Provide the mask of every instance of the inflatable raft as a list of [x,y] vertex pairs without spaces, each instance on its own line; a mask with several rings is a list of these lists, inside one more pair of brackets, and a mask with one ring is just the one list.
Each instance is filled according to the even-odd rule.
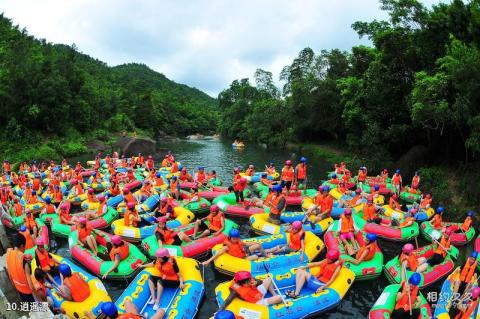
[[[421,277],[421,281],[419,285],[420,289],[426,287],[436,282],[444,277],[454,269],[455,263],[453,259],[457,260],[459,252],[458,249],[451,245],[451,251],[445,258],[443,262],[433,267],[429,265],[426,271],[420,273]],[[401,264],[398,256],[389,261],[385,265],[385,274],[388,280],[393,283],[400,283],[401,279]],[[434,246],[432,244],[418,248],[415,251],[418,257],[424,257],[428,260],[434,255]],[[407,277],[409,278],[413,272],[407,269]]]
[[421,193],[413,193],[403,190],[405,191],[401,191],[399,196],[401,200],[411,204],[416,202],[419,203],[421,199]]
[[[264,212],[263,208],[259,208],[254,206],[249,206],[248,203],[245,205],[236,203],[235,193],[231,193],[229,194],[220,196],[214,199],[212,203],[218,206],[223,213],[237,217],[250,217],[251,215]],[[245,200],[248,201],[248,199]]]
[[[303,221],[305,214],[304,212],[283,212],[281,215],[281,219],[282,225],[277,225],[272,223],[268,221],[269,213],[261,213],[250,216],[249,220],[252,228],[255,233],[259,235],[278,234],[283,232],[295,221]],[[315,228],[312,228],[308,222],[303,225],[303,229],[306,231],[309,231],[317,235],[323,234],[333,222],[333,218],[327,218],[320,221],[315,224]],[[311,220],[315,217],[311,216],[309,220]]]
[[[401,284],[393,284],[387,286],[377,300],[370,311],[368,317],[370,319],[385,319],[390,318],[391,314],[395,308],[396,302],[396,297],[401,288]],[[420,312],[418,319],[428,319],[432,318],[431,308],[423,294],[419,291],[418,295],[420,296],[421,302],[419,306]]]
[[[55,289],[47,289],[47,294],[53,301],[54,307],[62,309],[69,318],[76,318],[87,319],[84,313],[86,311],[91,311],[96,316],[100,315],[101,311],[100,307],[103,302],[110,302],[111,300],[101,280],[85,271],[70,260],[53,254],[51,254],[56,261],[60,263],[69,265],[72,271],[79,273],[82,278],[86,281],[90,289],[90,294],[86,299],[81,302],[68,301],[60,296]],[[32,261],[32,274],[37,267],[35,258]],[[59,276],[54,277],[57,284],[61,285],[61,280]],[[35,281],[34,277],[32,280]]]
[[[139,241],[144,239],[154,234],[155,230],[157,226],[157,222],[155,216],[151,213],[141,214],[142,220],[140,227],[126,226],[123,218],[118,219],[114,221],[111,225],[112,230],[115,235],[119,235],[124,239],[130,241]],[[173,208],[176,218],[167,222],[167,226],[170,228],[176,228],[181,226],[186,225],[193,221],[194,217],[194,214],[183,207],[178,206]]]
[[[302,262],[300,259],[301,252],[297,252],[281,255],[275,255],[269,258],[260,258],[254,261],[235,257],[231,255],[227,252],[218,257],[214,262],[215,268],[220,272],[229,275],[233,275],[237,272],[243,270],[249,271],[254,275],[264,273],[266,267],[271,270],[288,267],[295,267],[311,261],[323,250],[324,246],[322,240],[311,232],[305,232],[305,255]],[[275,235],[265,236],[241,240],[245,243],[259,243],[265,250],[275,246],[288,244],[290,240],[290,233],[283,233]],[[223,246],[223,244],[218,244],[212,250],[212,254],[216,254]]]
[[[462,229],[460,231],[462,223],[454,223],[444,222],[441,224],[447,228],[453,226],[459,230],[459,232],[455,232],[450,235],[451,244],[457,246],[461,246],[466,244],[474,238],[475,234],[475,230],[473,226],[469,227],[469,228],[465,233]],[[428,222],[423,222],[420,226],[422,234],[428,241],[432,242],[432,237],[438,240],[441,236],[441,232],[433,228],[433,226]]]
[[[45,248],[48,250],[49,249],[50,241],[49,232],[48,228],[41,220],[37,218],[36,220],[38,227],[38,238],[42,239],[45,244]],[[26,249],[24,255],[28,256],[29,255],[33,257],[35,254],[36,245],[35,242],[33,247],[27,250]]]
[[[292,190],[290,191],[288,196],[284,193],[285,200],[287,206],[298,206],[302,205],[302,202],[304,198],[309,197],[314,197],[317,191],[313,189],[307,189],[305,193],[301,190]],[[265,191],[261,191],[260,194],[262,200],[263,200],[267,197],[268,191],[269,190]]]
[[[414,222],[411,226],[401,227],[403,228],[398,227],[386,226],[391,225],[392,219],[387,217],[382,216],[382,222],[379,224],[366,222],[363,218],[363,212],[359,212],[361,213],[354,215],[355,222],[359,228],[364,230],[365,232],[375,234],[379,237],[388,240],[403,242],[412,240],[419,235],[419,227],[418,223]],[[399,222],[403,222],[400,219]]]
[[[159,306],[166,311],[164,318],[194,318],[197,313],[205,291],[203,280],[200,273],[199,266],[195,260],[187,258],[176,257],[176,261],[184,281],[184,289],[164,287]],[[160,276],[159,271],[154,267],[149,267],[140,272],[123,292],[116,302],[120,314],[125,312],[125,300],[131,300],[145,318],[151,318],[156,312],[153,308],[153,304],[147,304],[151,297],[149,286],[149,279],[151,275]]]
[[[181,246],[167,245],[161,245],[169,250],[170,255],[175,256],[179,256],[195,258],[201,258],[208,254],[211,248],[218,244],[223,243],[231,229],[239,227],[232,220],[225,219],[225,228],[221,234],[215,236],[212,234],[208,236],[194,240],[191,242],[183,242]],[[157,239],[156,239],[155,235],[151,235],[143,240],[141,244],[142,247],[149,257],[155,258],[155,253],[159,248]],[[188,235],[192,235],[194,228],[194,222],[188,225],[176,228],[175,231],[181,231]],[[206,225],[210,222],[205,221]],[[200,234],[201,230],[197,233]]]
[[[92,233],[95,237],[99,249],[99,253],[96,257],[85,245],[85,247],[79,244],[78,235],[78,231],[76,230],[69,235],[68,240],[71,256],[78,262],[91,272],[97,276],[102,276],[112,267],[114,263],[109,256],[109,249],[111,246],[111,239],[112,235],[98,230],[93,230]],[[109,279],[124,279],[129,278],[135,274],[137,265],[145,263],[147,259],[135,245],[125,242],[125,245],[129,245],[129,256],[121,261],[117,269],[109,273],[107,277]]]
[[[253,304],[236,298],[228,305],[226,309],[231,311],[236,315],[246,318],[273,319],[279,318],[286,319],[311,318],[320,318],[320,314],[338,306],[351,286],[355,278],[355,273],[343,266],[337,277],[328,288],[321,292],[317,293],[307,287],[303,287],[300,298],[294,299],[287,299],[287,306],[282,303],[268,306]],[[272,275],[282,294],[288,289],[292,289],[295,285],[295,277],[296,269],[287,270],[284,268],[272,271]],[[218,304],[222,305],[229,296],[231,282],[226,282],[218,285],[215,290],[216,299]],[[315,275],[320,271],[320,266],[309,268],[310,272]],[[265,279],[268,275],[262,274],[252,275],[257,279]],[[267,294],[267,298],[271,295]]]
[[[454,302],[458,302],[458,295],[455,295],[454,290],[454,282],[459,279],[460,274],[461,270],[460,267],[457,267],[454,272],[447,277],[442,286],[435,308],[434,317],[438,319],[451,319],[449,312]],[[474,274],[470,282],[472,285],[472,287],[477,287],[477,276],[478,275]],[[476,319],[471,314],[470,319]]]

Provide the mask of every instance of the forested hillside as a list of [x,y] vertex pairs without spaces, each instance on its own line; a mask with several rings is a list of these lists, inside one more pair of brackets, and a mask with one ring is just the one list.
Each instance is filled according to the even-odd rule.
[[175,82],[141,64],[129,64],[111,67],[100,61],[81,53],[73,46],[49,43],[44,40],[36,39],[12,24],[10,20],[0,15],[0,124],[3,128],[0,137],[0,152],[14,160],[34,155],[45,158],[71,155],[84,151],[84,140],[91,138],[107,139],[111,133],[123,131],[135,131],[155,138],[160,130],[172,135],[181,135],[199,132],[204,133],[215,132],[218,118],[216,100],[196,89]]

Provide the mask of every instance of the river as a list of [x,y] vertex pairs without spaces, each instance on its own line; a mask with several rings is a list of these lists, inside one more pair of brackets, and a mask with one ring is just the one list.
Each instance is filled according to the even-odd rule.
[[[208,141],[201,140],[197,141],[184,141],[172,143],[159,143],[162,149],[171,150],[179,162],[190,170],[195,170],[199,166],[205,166],[207,170],[215,169],[218,175],[228,186],[232,178],[232,169],[237,166],[243,168],[250,164],[254,164],[258,171],[266,164],[273,161],[279,168],[287,158],[296,162],[300,156],[306,156],[308,160],[309,178],[309,187],[316,187],[322,179],[326,179],[326,172],[330,170],[333,163],[328,163],[320,158],[312,158],[307,154],[296,154],[283,150],[272,150],[248,145],[244,150],[233,150],[229,142],[212,140]],[[356,281],[339,306],[327,313],[318,316],[318,318],[366,318],[370,309],[382,292],[384,287],[389,284],[383,275],[376,279],[368,281]],[[218,308],[214,294],[214,288],[220,283],[230,278],[215,271],[212,263],[205,271],[205,278],[206,296],[199,310],[198,318],[209,318]],[[383,252],[385,262],[391,259],[400,252],[401,244],[387,241],[379,240],[379,245]],[[105,285],[112,299],[116,300],[123,291],[127,283],[106,281]],[[237,223],[241,225],[241,232],[243,237],[254,236],[246,220],[236,219]],[[69,256],[67,241],[58,239],[59,248],[57,253],[63,256]],[[443,281],[422,291],[426,294],[430,291],[439,291]],[[471,251],[471,246],[461,249],[461,252]],[[419,236],[420,245],[427,243]],[[322,252],[320,260],[325,256]],[[459,262],[463,263],[463,257]],[[162,159],[156,158],[157,162]]]

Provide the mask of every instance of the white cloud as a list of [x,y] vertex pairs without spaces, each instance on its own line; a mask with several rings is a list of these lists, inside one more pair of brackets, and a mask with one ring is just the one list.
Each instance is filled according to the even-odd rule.
[[333,1],[311,0],[294,1],[288,0],[196,0],[192,1],[172,0],[167,1],[147,0],[138,1],[130,0],[41,0],[1,0],[0,11],[35,36],[57,43],[76,44],[79,50],[112,65],[130,62],[145,63],[175,81],[196,87],[214,96],[236,78],[252,77],[256,67],[272,71],[276,78],[282,68],[291,61],[302,48],[309,46],[316,50],[338,48],[346,50],[353,45],[364,43],[349,26],[357,20],[385,19],[385,13],[380,11],[378,0],[339,0]]

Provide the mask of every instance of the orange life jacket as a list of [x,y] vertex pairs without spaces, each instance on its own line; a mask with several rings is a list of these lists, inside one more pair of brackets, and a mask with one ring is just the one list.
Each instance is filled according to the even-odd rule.
[[14,207],[15,216],[18,217],[22,215],[23,213],[23,208],[21,204],[17,202],[18,203],[15,203],[13,207]]
[[164,158],[161,163],[161,166],[164,167],[165,167],[169,166],[169,162],[167,158]]
[[333,199],[331,196],[327,195],[326,195],[323,200],[322,204],[321,205],[321,209],[323,212],[328,211],[329,214],[328,215],[330,216],[331,211],[333,207]]
[[334,262],[329,264],[326,260],[325,262],[321,264],[321,270],[318,275],[318,279],[322,282],[325,283],[329,281],[332,277],[337,267],[342,265],[342,261],[338,260]]
[[60,210],[60,214],[59,212],[61,223],[63,223],[62,219],[66,220],[67,221],[71,221],[72,218],[69,212],[67,211],[69,210]]
[[246,253],[242,242],[239,240],[238,242],[234,243],[227,238],[224,242],[224,245],[227,246],[229,254],[235,257],[242,258],[246,257]]
[[222,225],[223,213],[219,212],[214,216],[211,214],[210,213],[207,217],[208,222],[209,220],[209,226],[208,226],[211,230],[216,231],[220,230],[222,227]]
[[63,193],[60,191],[62,190],[58,190],[54,192],[54,198],[57,203],[61,202],[63,199]]
[[418,263],[416,253],[412,252],[410,255],[404,254],[406,253],[401,253],[400,257],[400,261],[403,265],[403,262],[407,261],[407,265],[410,270],[414,272],[417,268],[418,267]]
[[230,289],[236,292],[241,299],[247,302],[251,303],[255,303],[263,299],[263,295],[258,289],[256,286],[246,285],[248,286],[243,286],[239,285],[234,282],[232,282],[231,286],[230,284]]
[[56,210],[54,205],[52,204],[48,204],[46,208],[46,213],[48,214],[52,214],[56,213]]
[[240,191],[242,190],[242,186],[240,185],[240,181],[242,177],[240,174],[235,174],[233,178],[233,187],[235,191]]
[[111,185],[109,189],[111,194],[111,195],[115,196],[120,194],[120,192],[119,187],[117,183],[115,183]]
[[32,214],[28,215],[27,214],[24,218],[24,223],[25,225],[28,229],[33,230],[33,228],[37,226],[36,222]]
[[346,219],[345,215],[342,215],[341,218],[341,233],[345,233],[354,232],[354,224],[353,217],[347,218]]
[[261,178],[260,182],[264,185],[268,186],[272,184],[272,181],[267,178],[261,177]]
[[375,241],[364,246],[361,246],[359,250],[356,254],[356,258],[358,259],[364,252],[368,250],[368,252],[366,256],[364,257],[363,261],[367,261],[371,260],[375,256],[376,250],[376,245]]
[[74,302],[81,302],[88,298],[90,295],[90,288],[87,282],[80,276],[78,272],[74,272],[70,277],[65,277],[64,280],[64,284],[69,288],[72,298]]
[[469,216],[468,215],[463,223],[462,222],[461,229],[465,232],[467,232],[468,231],[470,227],[472,222],[472,218]]
[[123,243],[121,246],[117,247],[113,246],[109,254],[110,257],[112,261],[115,261],[115,256],[118,254],[120,256],[120,260],[122,260],[126,259],[129,255],[129,247],[127,244]]
[[355,195],[353,198],[348,201],[348,205],[351,207],[356,206],[359,199],[363,198],[362,197],[361,195]]
[[442,216],[439,214],[435,214],[433,218],[433,227],[437,229],[442,227]]
[[97,216],[101,216],[103,213],[104,207],[106,206],[106,202],[105,201],[100,203],[96,213]]
[[297,164],[296,168],[297,174],[297,179],[306,179],[307,175],[307,165],[300,163],[301,164]]
[[139,214],[135,211],[131,211],[130,209],[128,209],[125,211],[124,218],[124,222],[125,226],[129,227],[131,226],[136,227],[138,223],[135,219],[138,215]]
[[284,197],[281,193],[280,195],[276,195],[272,196],[269,207],[270,209],[270,213],[276,215],[280,215],[283,209],[283,208],[280,210],[277,208],[280,202],[280,201],[284,199]]
[[33,190],[38,191],[40,189],[41,183],[40,179],[36,178],[32,181],[32,186]]
[[151,170],[152,169],[154,168],[154,161],[152,159],[148,159],[146,163],[147,163],[147,168]]
[[361,170],[360,172],[359,170],[358,177],[358,181],[360,182],[364,182],[366,179],[367,175],[365,171]]
[[44,249],[43,253],[42,251],[41,253],[38,248],[35,250],[35,254],[39,261],[39,265],[43,271],[49,271],[55,264],[54,260],[50,258],[48,251]]
[[19,231],[20,234],[24,237],[26,241],[25,246],[25,250],[27,250],[33,247],[34,247],[34,242],[30,233],[27,228],[27,230],[23,231],[24,232]]
[[24,270],[24,255],[21,251],[14,249],[8,248],[6,255],[6,264],[7,272],[9,276],[17,291],[24,294],[32,294],[32,291],[28,283],[26,274]]
[[401,210],[401,206],[392,196],[389,200],[389,204],[392,209],[397,210]]
[[124,194],[124,202],[128,204],[128,203],[133,202],[131,203],[136,203],[135,199],[131,193],[132,192],[128,192],[130,193]]
[[392,177],[391,182],[394,185],[400,185],[400,181],[401,177],[399,174],[395,173]]
[[120,314],[115,318],[118,319],[145,319],[145,317],[141,315],[139,315],[128,313],[124,313],[126,314]]
[[34,290],[38,292],[39,291],[41,292],[43,296],[47,296],[47,289],[44,282],[40,282],[35,279],[34,276],[30,276],[32,277],[32,281],[34,289]]
[[175,161],[172,165],[171,170],[172,173],[174,173],[178,172],[178,165]]
[[400,228],[402,228],[408,226],[414,222],[415,222],[415,218],[413,217],[408,217],[406,218],[405,218],[403,222],[400,223]]
[[79,240],[83,243],[85,243],[86,238],[91,235],[91,228],[88,223],[86,226],[82,228],[78,227],[78,236]]
[[366,220],[372,220],[376,218],[376,214],[375,207],[374,205],[365,204],[363,210],[363,219]]
[[314,203],[316,206],[320,206],[321,207],[324,197],[322,193],[318,192],[317,193],[314,198]]
[[468,257],[467,260],[465,264],[462,269],[460,276],[460,279],[462,282],[469,283],[474,275],[477,264],[477,260],[476,260],[472,263],[469,262]]
[[206,180],[206,176],[205,172],[199,171],[197,173],[197,181],[201,183],[202,183]]
[[176,181],[171,180],[170,183],[170,185],[169,186],[171,191],[174,191],[178,189],[179,182],[178,180]]
[[420,177],[418,176],[414,176],[412,180],[412,188],[416,189],[417,188],[418,188],[420,180]]
[[432,199],[430,198],[423,198],[420,204],[421,209],[422,208],[426,208],[429,205],[431,205]]
[[154,185],[158,187],[159,186],[163,185],[164,184],[163,179],[164,178],[158,177],[159,178],[155,177],[155,183]]
[[401,299],[397,302],[395,306],[395,310],[401,309],[402,307],[405,312],[406,312],[410,310],[411,304],[412,306],[415,304],[418,294],[418,290],[419,290],[418,286],[409,285],[410,291],[410,299],[407,293],[407,289],[405,283],[402,283],[402,291],[403,295]]
[[162,263],[158,260],[156,260],[154,266],[160,271],[161,275],[166,275],[166,280],[177,281],[179,280],[179,277],[174,268],[174,261],[170,260],[164,263]]
[[294,169],[290,166],[284,166],[282,169],[281,176],[281,180],[286,181],[293,181],[294,175]]
[[455,319],[468,319],[470,318],[477,307],[479,301],[478,298],[476,300],[472,300],[467,307],[466,311],[464,313],[460,312],[455,316]]
[[38,203],[38,199],[36,195],[31,195],[28,202],[30,203],[28,204],[34,204]]
[[294,250],[298,252],[301,248],[302,239],[305,231],[301,230],[299,231],[295,233],[291,232],[290,235],[290,240],[289,247]]
[[264,203],[265,206],[269,206],[270,204],[270,202],[273,196],[273,192],[269,192],[265,198],[263,203]]
[[163,239],[163,244],[169,245],[173,243],[175,239],[176,233],[173,231],[167,228],[163,229],[159,229],[157,226],[156,232],[162,235]]
[[[435,253],[438,254],[442,255],[444,258],[446,255],[445,249],[443,248],[448,249],[450,246],[450,238],[448,239],[447,240],[445,236],[442,236],[440,241],[440,245],[435,249]],[[442,245],[444,248],[441,247]]]

